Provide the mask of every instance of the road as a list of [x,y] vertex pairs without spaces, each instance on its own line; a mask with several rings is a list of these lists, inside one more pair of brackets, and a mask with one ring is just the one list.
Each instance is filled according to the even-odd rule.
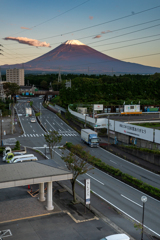
[[[83,184],[85,178],[91,178],[91,189],[104,200],[110,203],[122,212],[123,212],[130,217],[141,222],[142,214],[142,209],[141,196],[145,194],[113,178],[107,174],[95,168],[95,169],[82,176],[78,179],[81,184]],[[128,162],[100,148],[91,148],[84,145],[91,154],[99,158],[103,161],[112,166],[120,169],[120,170],[156,187],[159,187],[160,180],[160,176],[144,169],[138,166]],[[59,132],[62,136],[62,140],[60,145],[63,145],[66,141],[75,144],[82,144],[80,140],[80,136],[57,116],[53,113],[40,106],[40,101],[37,97],[34,100],[34,107],[42,111],[41,120],[42,124],[46,127],[47,130],[55,130]],[[25,118],[24,116],[19,116],[20,120],[24,129],[25,134],[17,138],[24,145],[35,147],[44,151],[43,147],[45,143],[44,136],[44,130],[36,123],[30,123],[29,118]],[[148,200],[145,207],[145,223],[146,227],[154,232],[160,236],[159,220],[160,218],[160,202],[148,196],[147,195]],[[62,153],[60,149],[55,149],[56,156],[55,161],[60,165],[64,167],[64,163],[61,159]],[[18,114],[24,113],[23,108],[26,104],[22,104],[17,106],[17,110]]]

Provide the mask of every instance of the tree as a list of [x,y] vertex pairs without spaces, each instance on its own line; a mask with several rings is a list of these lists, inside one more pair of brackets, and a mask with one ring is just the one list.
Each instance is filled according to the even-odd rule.
[[44,135],[45,139],[45,140],[47,143],[48,144],[51,157],[52,159],[53,157],[53,149],[57,144],[61,142],[62,138],[62,136],[59,136],[57,131],[49,131],[49,133]]
[[40,86],[44,89],[48,89],[48,85],[47,81],[43,80],[42,82],[41,80]]
[[[70,147],[70,152],[67,156],[63,156],[62,159],[66,164],[67,168],[72,172],[73,176],[73,178],[69,181],[71,181],[73,197],[73,202],[76,203],[77,199],[76,201],[75,186],[76,180],[78,176],[86,173],[90,170],[94,168],[90,166],[88,162],[89,158],[90,158],[88,152],[86,152],[82,146],[77,144],[78,145],[72,145],[71,149]],[[65,153],[64,151],[63,155]],[[69,142],[68,144],[70,144]],[[64,148],[65,150],[65,147]]]
[[19,91],[19,87],[20,89],[19,85],[18,85],[15,83],[13,83],[7,82],[3,84],[3,88],[5,93],[7,97],[10,95],[12,96],[10,97],[12,97],[18,93]]

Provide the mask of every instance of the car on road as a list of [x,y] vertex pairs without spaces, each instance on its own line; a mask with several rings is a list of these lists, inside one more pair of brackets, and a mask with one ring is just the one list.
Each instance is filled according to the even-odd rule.
[[103,238],[100,240],[130,240],[130,238],[125,234],[113,234],[115,235],[111,235]]
[[32,117],[31,120],[32,124],[34,122],[36,122],[36,117]]

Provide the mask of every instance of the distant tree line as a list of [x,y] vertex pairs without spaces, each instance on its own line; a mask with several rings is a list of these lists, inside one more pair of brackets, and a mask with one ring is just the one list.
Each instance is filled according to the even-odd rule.
[[[90,103],[97,103],[107,105],[123,105],[124,101],[127,105],[131,103],[136,104],[140,102],[143,105],[151,104],[156,105],[160,105],[160,73],[156,73],[153,75],[131,75],[129,74],[117,76],[102,75],[72,74],[61,74],[62,83],[58,83],[58,74],[49,74],[39,75],[29,74],[25,75],[25,84],[34,85],[38,88],[47,90],[51,88],[56,91],[60,91],[60,95],[52,100],[57,103],[66,108],[70,103],[81,103],[85,104]],[[72,88],[66,88],[65,85],[66,80],[68,80],[71,79],[72,84]]]
[[60,90],[60,95],[58,100],[61,105],[65,107],[72,103],[97,103],[107,105],[123,105],[125,100],[125,104],[132,104],[130,103],[136,104],[140,102],[142,105],[149,104],[160,104],[160,74],[157,73],[153,75],[134,75],[112,76],[100,76],[96,78],[82,77],[77,77],[72,80],[72,87],[66,89],[64,83]]

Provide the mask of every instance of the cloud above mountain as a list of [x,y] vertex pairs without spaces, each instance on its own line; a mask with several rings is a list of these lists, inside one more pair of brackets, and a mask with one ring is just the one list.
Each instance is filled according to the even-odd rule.
[[93,38],[95,39],[96,38],[101,38],[103,36],[99,35],[97,35]]
[[3,39],[6,40],[11,40],[16,41],[22,44],[26,44],[31,46],[40,47],[47,47],[51,48],[50,44],[45,42],[41,42],[35,39],[31,39],[24,37],[7,37]]

